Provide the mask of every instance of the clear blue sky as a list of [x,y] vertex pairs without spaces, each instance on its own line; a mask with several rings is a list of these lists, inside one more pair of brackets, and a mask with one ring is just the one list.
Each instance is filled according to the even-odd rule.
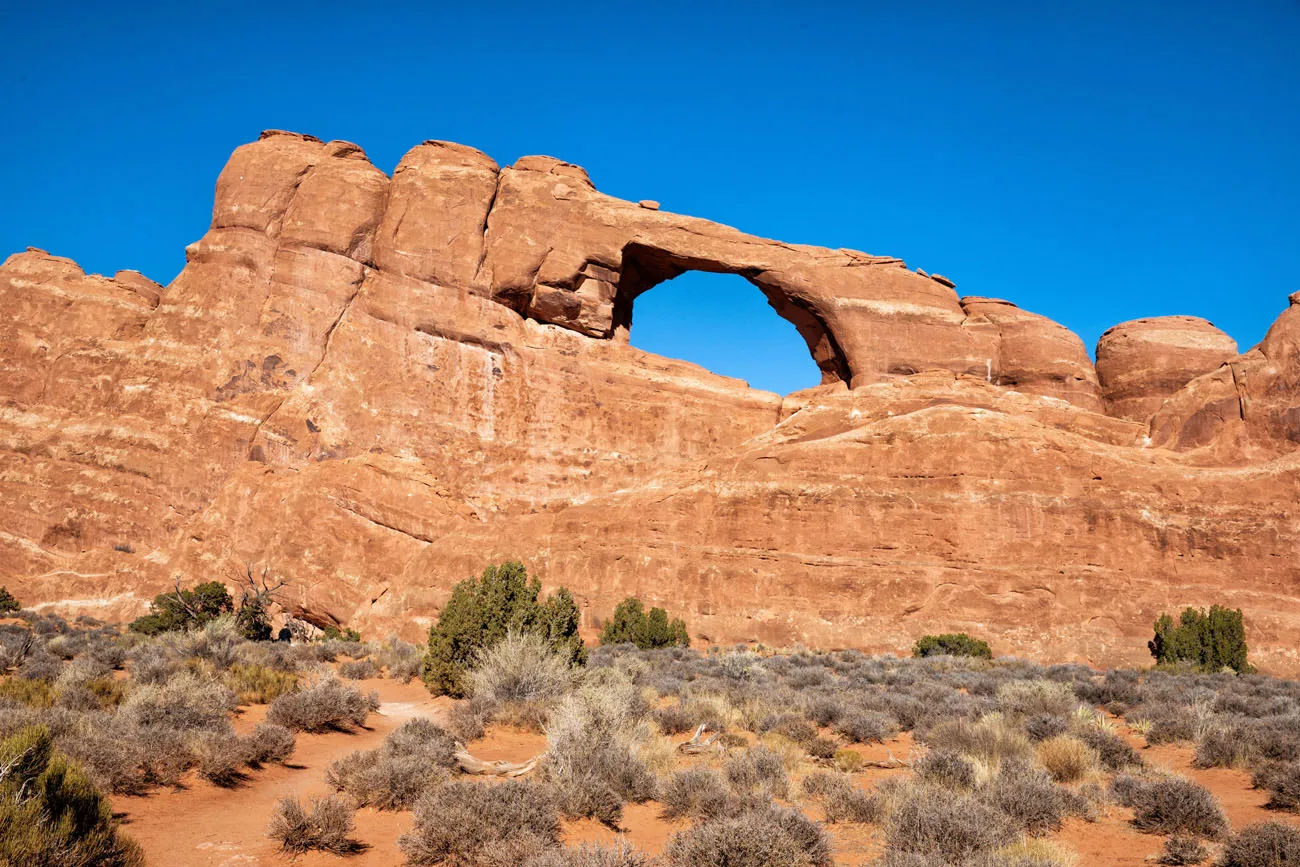
[[[548,153],[584,165],[602,191],[725,222],[766,237],[888,254],[956,279],[961,294],[1002,296],[1074,328],[1091,348],[1105,327],[1135,317],[1179,313],[1205,316],[1249,348],[1300,286],[1300,0],[1192,0],[1097,2],[691,3],[264,3],[0,3],[0,107],[6,151],[0,166],[0,255],[38,245],[101,273],[132,267],[166,283],[183,267],[183,248],[206,230],[216,175],[233,148],[273,126],[358,142],[388,172],[408,147],[433,137],[479,146],[504,165],[527,153]],[[797,335],[739,278],[689,275],[643,296],[634,314],[633,342],[782,392],[817,378]]]

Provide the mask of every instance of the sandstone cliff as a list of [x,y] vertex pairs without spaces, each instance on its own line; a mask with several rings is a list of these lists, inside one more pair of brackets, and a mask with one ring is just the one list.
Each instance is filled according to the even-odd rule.
[[[1003,300],[959,297],[951,281],[908,269],[897,258],[775,242],[598,193],[583,169],[548,157],[528,157],[505,169],[468,146],[429,141],[407,153],[390,179],[354,145],[273,131],[236,151],[218,180],[211,230],[187,250],[186,269],[165,289],[130,271],[105,279],[37,249],[11,256],[0,269],[0,580],[26,600],[106,616],[132,614],[176,575],[225,578],[252,561],[292,580],[293,603],[313,619],[418,634],[457,580],[506,555],[524,558],[548,583],[570,586],[588,618],[605,616],[629,592],[670,607],[711,640],[903,650],[920,633],[965,628],[989,636],[999,652],[1102,663],[1143,662],[1151,622],[1161,610],[1220,602],[1245,608],[1255,660],[1274,670],[1300,673],[1295,637],[1300,626],[1300,294],[1258,347],[1244,354],[1207,322],[1182,316],[1125,323],[1102,337],[1096,369],[1070,330]],[[636,296],[689,269],[741,274],[801,332],[824,384],[784,398],[627,345]]]

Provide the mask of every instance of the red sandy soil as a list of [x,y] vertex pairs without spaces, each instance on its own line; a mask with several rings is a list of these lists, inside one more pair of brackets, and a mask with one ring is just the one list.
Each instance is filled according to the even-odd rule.
[[[125,817],[127,832],[143,846],[150,865],[165,867],[248,867],[288,862],[264,833],[276,801],[289,793],[304,797],[328,793],[323,774],[329,762],[354,750],[371,749],[404,720],[417,715],[444,722],[450,701],[431,698],[418,681],[403,685],[388,679],[359,682],[361,688],[378,690],[383,704],[366,729],[355,733],[301,734],[296,753],[288,767],[272,766],[251,773],[247,781],[235,789],[223,789],[193,777],[179,790],[160,790],[143,797],[114,797],[114,807]],[[1139,867],[1150,863],[1163,845],[1164,837],[1139,833],[1131,826],[1132,811],[1114,806],[1094,824],[1070,818],[1056,839],[1079,854],[1081,866]],[[1141,750],[1142,739],[1126,732],[1149,762],[1202,783],[1218,798],[1235,829],[1261,821],[1278,820],[1300,825],[1300,816],[1262,809],[1268,795],[1251,788],[1249,773],[1230,769],[1199,770],[1191,766],[1194,749],[1174,744]],[[404,861],[395,841],[411,825],[411,813],[358,810],[355,837],[369,847],[347,858],[313,852],[292,861],[301,866],[395,867]],[[672,834],[687,825],[662,819],[660,805],[653,803],[626,806],[622,826],[618,831],[591,820],[564,823],[563,839],[566,844],[594,841],[612,842],[622,835],[643,852],[660,854]],[[498,725],[468,747],[480,759],[523,761],[545,750],[544,734]],[[881,828],[868,825],[831,825],[836,864],[854,867],[870,864],[884,846]],[[913,750],[911,735],[907,733],[884,744],[854,747],[869,761],[910,758]],[[867,768],[854,776],[859,786],[869,790],[886,778],[907,773],[906,769]],[[266,706],[244,708],[234,722],[237,731],[246,732],[265,716]],[[817,807],[804,804],[813,818],[822,818]]]
[[[304,798],[330,793],[323,774],[330,762],[354,750],[374,749],[389,732],[411,717],[423,715],[442,722],[450,705],[449,699],[433,699],[418,680],[405,685],[385,678],[357,682],[363,690],[377,689],[382,702],[379,712],[369,717],[369,728],[352,733],[298,734],[296,751],[288,766],[270,766],[250,774],[246,782],[234,789],[224,789],[190,776],[181,790],[158,789],[146,796],[114,796],[113,808],[123,815],[126,832],[143,847],[150,867],[250,867],[288,862],[265,832],[277,800],[292,793]],[[355,837],[371,847],[348,858],[313,852],[292,860],[299,867],[346,864],[350,867],[391,867],[404,861],[395,841],[410,825],[410,813],[381,812],[366,808],[357,811]],[[236,731],[246,732],[266,714],[265,705],[246,708],[235,721]]]

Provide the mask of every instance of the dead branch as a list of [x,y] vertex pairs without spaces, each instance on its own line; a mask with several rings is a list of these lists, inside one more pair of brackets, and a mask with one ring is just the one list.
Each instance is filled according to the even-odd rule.
[[707,738],[702,739],[703,734],[707,729],[707,723],[700,723],[690,740],[679,745],[677,749],[684,754],[698,754],[716,750],[716,741],[719,736],[720,732],[715,732]]
[[542,756],[536,756],[522,763],[513,763],[505,761],[484,761],[473,756],[461,745],[457,745],[455,757],[458,766],[463,773],[471,775],[478,775],[507,777],[511,778],[523,776],[533,771]]

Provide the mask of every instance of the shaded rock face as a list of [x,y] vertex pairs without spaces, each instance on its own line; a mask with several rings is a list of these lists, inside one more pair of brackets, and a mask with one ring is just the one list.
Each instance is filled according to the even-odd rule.
[[[390,179],[354,145],[275,131],[237,150],[218,180],[212,228],[188,250],[185,270],[165,289],[130,271],[104,279],[35,249],[0,265],[0,580],[25,600],[108,617],[133,614],[174,578],[233,578],[251,561],[291,581],[289,603],[315,618],[416,637],[436,614],[454,582],[498,559],[521,557],[549,584],[571,587],[589,624],[629,593],[672,609],[708,640],[905,650],[921,633],[964,629],[990,636],[998,652],[1100,663],[1142,662],[1152,620],[1163,610],[1218,602],[1245,608],[1254,660],[1275,670],[1300,671],[1296,650],[1300,480],[1300,307],[1286,311],[1260,346],[1239,357],[1221,332],[1183,317],[1118,327],[1103,340],[1096,371],[1075,334],[1004,300],[958,297],[951,279],[914,272],[892,257],[782,243],[599,193],[582,169],[549,157],[528,157],[505,169],[471,147],[430,141],[408,152]],[[627,345],[636,297],[688,269],[741,274],[801,331],[824,384],[783,397]]]

